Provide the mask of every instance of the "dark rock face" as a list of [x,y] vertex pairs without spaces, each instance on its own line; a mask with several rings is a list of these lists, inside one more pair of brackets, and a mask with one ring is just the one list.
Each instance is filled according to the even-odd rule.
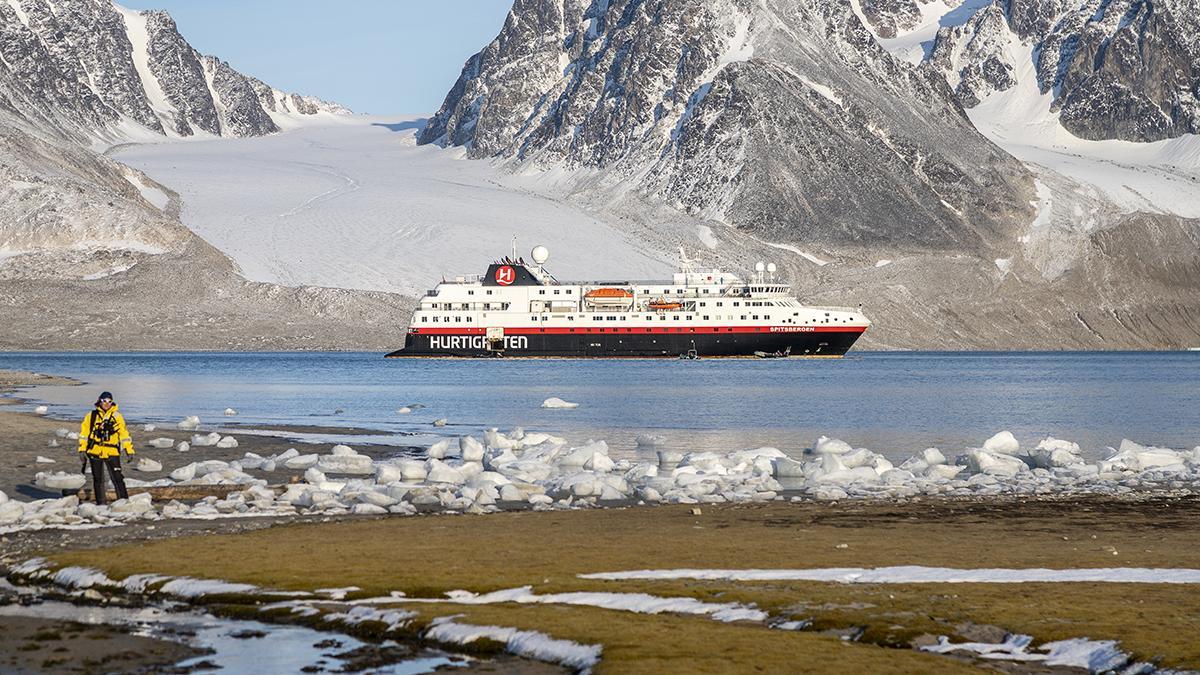
[[1112,2],[1098,10],[1091,20],[1074,31],[1075,40],[1063,39],[1056,63],[1050,62],[1038,70],[1048,71],[1052,65],[1058,77],[1041,83],[1059,93],[1054,104],[1062,109],[1061,123],[1076,136],[1096,140],[1114,138],[1136,141],[1154,141],[1200,131],[1200,55],[1190,52],[1179,24],[1169,7],[1146,0],[1132,3]]
[[[256,136],[279,131],[269,112],[285,114],[349,113],[342,107],[313,98],[280,92],[233,70],[217,58],[201,56],[179,33],[173,20],[164,11],[133,12],[115,7],[110,0],[16,0],[0,3],[0,87],[8,106],[30,120],[70,136],[109,132],[125,117],[155,132],[187,137],[199,130],[218,136]],[[277,105],[284,99],[295,100],[297,105]]]
[[193,126],[215,135],[220,135],[221,130],[215,105],[206,80],[199,53],[190,46],[178,32],[175,22],[166,12],[153,11],[145,13],[148,42],[149,65],[171,105],[175,108],[175,129],[182,136],[193,135]]
[[[941,29],[928,64],[945,74],[965,107],[972,107],[992,91],[1003,91],[1015,84],[1009,50],[1005,50],[1011,36],[1032,48],[1040,91],[1054,95],[1050,111],[1061,111],[1060,124],[1079,137],[1096,140],[1156,141],[1200,130],[1200,9],[1193,0],[996,0],[961,27]],[[999,17],[1005,17],[1008,31],[997,31]]]
[[704,0],[616,0],[584,3],[571,0],[517,0],[498,38],[469,60],[440,110],[420,135],[418,142],[465,146],[472,157],[510,157],[518,161],[602,169],[595,189],[632,189],[699,215],[730,223],[764,237],[829,245],[885,244],[926,248],[979,248],[1004,234],[1017,213],[1025,220],[1030,180],[1023,167],[976,132],[940,75],[899,62],[882,50],[845,0]]

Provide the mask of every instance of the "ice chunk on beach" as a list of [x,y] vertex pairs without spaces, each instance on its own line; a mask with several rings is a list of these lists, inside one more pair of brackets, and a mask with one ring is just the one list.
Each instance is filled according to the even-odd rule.
[[217,448],[228,449],[238,447],[238,441],[232,436],[224,436],[215,444]]
[[182,430],[196,430],[200,424],[200,420],[198,416],[187,416],[186,418],[178,423],[177,427]]
[[326,455],[319,458],[317,465],[321,470],[328,473],[347,474],[368,475],[374,473],[374,464],[370,456],[354,454],[355,455]]
[[428,474],[428,469],[425,462],[411,459],[400,459],[395,462],[399,466],[404,481],[418,481],[425,480]]
[[576,408],[580,405],[577,403],[569,402],[557,397],[552,397],[545,399],[541,406],[542,408],[553,409],[571,409]]
[[1003,431],[996,434],[983,443],[983,449],[991,453],[996,453],[1006,455],[1015,455],[1019,450],[1019,444],[1011,432],[1007,431]]
[[648,434],[636,436],[636,446],[646,448],[661,445],[665,442],[665,437],[660,435]]
[[[972,473],[1006,477],[1013,477],[1019,473],[1027,471],[1028,467],[1024,461],[1017,457],[1010,455],[977,448],[969,448],[965,455],[968,468]],[[1012,447],[1007,444],[1001,447]]]
[[374,465],[374,474],[376,483],[384,485],[396,482],[400,482],[404,480],[403,471],[400,466],[390,463],[378,463]]
[[193,435],[190,442],[192,447],[205,447],[217,445],[221,439],[221,435],[215,431],[208,434],[197,434]]
[[34,410],[35,413],[39,415],[44,415],[48,413],[48,406],[44,405],[38,405]]
[[176,447],[177,452],[186,452],[190,451],[191,447],[190,443],[186,441],[181,441]]
[[238,411],[232,408],[226,408],[223,414],[230,417],[238,415]]
[[462,484],[466,482],[466,478],[461,471],[437,459],[430,459],[427,463],[427,482],[432,483],[441,483]]
[[1184,466],[1186,461],[1182,453],[1170,449],[1144,446],[1129,440],[1124,439],[1117,450],[1099,463],[1101,472],[1124,471],[1142,472],[1153,469],[1174,466]]
[[41,464],[53,464],[57,463],[56,460],[45,457],[40,455],[36,457],[35,462]]
[[309,468],[317,464],[320,457],[316,454],[310,454],[300,455],[298,454],[284,461],[284,466],[289,469],[300,470]]
[[140,458],[133,468],[140,472],[157,472],[162,470],[162,464],[154,460],[147,458]]
[[1036,448],[1027,453],[1036,467],[1049,469],[1083,464],[1085,462],[1080,455],[1080,446],[1073,442],[1047,437],[1040,442]]
[[51,438],[48,443],[46,447],[55,448],[60,446],[60,445],[57,439],[58,438]]
[[146,424],[142,425],[142,432],[152,432],[156,430],[156,425],[152,424]]
[[332,446],[331,451],[331,455],[336,456],[355,456],[359,454],[349,446],[342,444]]
[[594,441],[580,447],[573,447],[557,459],[557,463],[564,466],[575,467],[583,467],[593,460],[594,456],[598,454],[608,456],[608,449],[607,444],[603,441]]
[[854,450],[849,444],[839,439],[830,438],[825,436],[820,436],[814,446],[814,454],[833,454],[837,455],[850,453]]
[[43,489],[54,490],[77,490],[83,487],[86,481],[85,477],[81,474],[76,473],[54,472],[56,473],[38,472],[35,477],[35,484]]
[[19,522],[23,517],[25,508],[22,503],[14,501],[0,501],[0,525],[10,525]]
[[451,443],[451,439],[441,439],[430,446],[426,453],[429,458],[436,459],[443,459],[447,456]]
[[160,449],[170,449],[175,443],[173,439],[165,437],[159,437],[145,443],[149,447]]
[[459,438],[459,445],[461,457],[464,462],[481,462],[484,456],[485,450],[484,446],[472,436],[463,436]]

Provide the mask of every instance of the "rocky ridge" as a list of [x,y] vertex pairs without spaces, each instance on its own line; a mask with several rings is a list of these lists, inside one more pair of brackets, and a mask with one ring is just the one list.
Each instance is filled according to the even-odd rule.
[[886,243],[905,249],[985,249],[1006,237],[1012,221],[1029,217],[1031,179],[1023,167],[976,132],[945,83],[934,73],[899,62],[879,46],[845,1],[715,0],[699,4],[680,0],[594,2],[517,0],[499,36],[471,59],[418,141],[464,146],[472,157],[506,157],[535,165],[602,170],[589,188],[619,195],[631,189],[701,217],[732,225],[766,239],[852,247]]
[[228,259],[179,223],[179,199],[169,188],[96,151],[127,140],[195,136],[258,136],[313,116],[349,113],[335,104],[280,91],[237,72],[216,57],[202,56],[187,44],[165,12],[131,12],[102,0],[0,0],[0,306],[6,319],[0,329],[0,349],[175,349],[390,348],[408,313],[408,298],[336,289],[292,288],[246,282]]
[[1069,132],[1083,139],[1151,142],[1200,132],[1200,9],[1193,0],[994,0],[962,26],[940,28],[927,65],[944,74],[965,107],[973,107],[991,92],[1013,89],[1023,64],[1032,59],[1039,89],[1049,100],[1048,109]]
[[[0,5],[0,88],[20,91],[19,97],[10,94],[11,103],[26,117],[52,123],[58,131],[77,136],[101,136],[101,145],[137,133],[124,125],[125,121],[167,137],[186,137],[201,132],[217,136],[242,137],[274,133],[291,117],[348,113],[342,106],[274,90],[238,72],[215,57],[200,55],[179,33],[174,21],[164,11],[131,11],[103,0],[7,0]],[[301,103],[281,106],[280,100]]]

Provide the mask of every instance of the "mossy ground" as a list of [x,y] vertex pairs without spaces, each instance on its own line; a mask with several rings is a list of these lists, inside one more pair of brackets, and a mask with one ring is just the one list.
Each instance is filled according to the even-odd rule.
[[1166,666],[1200,668],[1200,649],[1190,638],[1200,627],[1200,589],[1162,584],[949,584],[851,585],[812,582],[758,583],[674,581],[607,582],[578,579],[580,573],[650,568],[704,567],[724,568],[868,567],[905,564],[962,567],[1200,567],[1200,500],[1162,499],[1132,502],[1111,500],[793,504],[706,507],[696,516],[688,506],[472,516],[432,516],[284,526],[243,534],[179,538],[101,550],[52,554],[56,563],[97,566],[115,577],[147,572],[230,580],[288,591],[357,585],[365,596],[401,591],[411,596],[439,596],[451,589],[485,591],[529,585],[538,593],[574,590],[635,591],[723,602],[752,602],[776,615],[814,620],[818,628],[862,628],[863,640],[850,643],[830,634],[773,630],[757,625],[722,624],[705,618],[640,615],[582,607],[502,605],[412,605],[424,617],[462,613],[465,621],[541,630],[553,636],[604,646],[603,672],[845,671],[906,672],[988,667],[880,645],[904,646],[921,635],[962,636],[980,624],[1033,635],[1037,642],[1074,637],[1119,640],[1123,649]]

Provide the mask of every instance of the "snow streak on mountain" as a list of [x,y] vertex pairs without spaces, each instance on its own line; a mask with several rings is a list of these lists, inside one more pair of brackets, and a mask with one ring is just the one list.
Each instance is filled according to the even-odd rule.
[[1011,238],[1012,223],[1031,218],[1032,179],[1024,167],[977,132],[940,74],[904,63],[883,50],[846,2],[834,0],[595,0],[517,0],[499,36],[469,60],[436,116],[420,136],[421,142],[465,146],[474,157],[500,156],[545,165],[602,169],[606,189],[634,188],[706,218],[733,225],[767,239],[847,246],[866,246],[886,242],[902,248],[985,250],[997,240]]

